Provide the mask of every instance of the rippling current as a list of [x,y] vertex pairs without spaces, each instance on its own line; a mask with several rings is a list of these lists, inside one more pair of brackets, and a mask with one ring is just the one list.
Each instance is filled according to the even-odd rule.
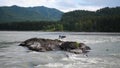
[[[120,33],[100,33],[82,32],[44,32],[34,31],[36,32],[30,31],[0,31],[0,68],[120,68]],[[39,38],[56,39],[58,39],[59,34],[60,35],[65,35],[66,37],[67,38],[61,40],[64,41],[73,41],[82,42],[91,47],[93,49],[88,53],[88,57],[87,57],[83,54],[75,54],[62,51],[55,51],[43,52],[39,52],[31,51],[26,48],[19,46],[18,46],[21,42],[30,38],[36,37]],[[68,57],[66,57],[66,54],[70,56]]]

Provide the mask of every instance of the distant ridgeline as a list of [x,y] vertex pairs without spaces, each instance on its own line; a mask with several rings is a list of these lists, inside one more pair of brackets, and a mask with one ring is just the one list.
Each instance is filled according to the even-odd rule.
[[[59,17],[58,21],[48,20],[47,19],[45,20],[39,21],[37,19],[35,23],[35,21],[31,21],[30,23],[30,20],[22,22],[16,22],[0,23],[0,30],[39,30],[56,31],[79,31],[96,32],[120,32],[120,7],[111,8],[107,7],[105,8],[103,8],[94,12],[93,11],[77,10],[69,12],[62,14],[62,11],[60,14],[63,16],[61,17]],[[4,12],[2,11],[0,7],[0,14],[1,16],[1,12]],[[52,15],[55,16],[52,14],[49,15],[51,15],[50,17],[52,18]],[[11,15],[12,15],[12,13],[8,14]],[[7,18],[10,16],[5,17]],[[16,11],[19,12],[19,10]],[[27,13],[26,11],[25,15]],[[1,18],[0,21],[2,21]],[[8,13],[7,11],[6,14]],[[15,7],[14,5],[13,7]],[[56,14],[55,12],[54,14]],[[30,16],[32,16],[31,14]],[[59,19],[61,18],[61,20]],[[37,10],[36,11],[37,13]],[[29,16],[29,13],[28,14]]]
[[7,22],[15,22],[30,21],[56,21],[60,20],[63,13],[63,12],[60,11],[56,9],[52,8],[48,8],[43,6],[33,7],[21,7],[14,5],[15,6],[7,7],[9,6],[0,7],[0,23]]

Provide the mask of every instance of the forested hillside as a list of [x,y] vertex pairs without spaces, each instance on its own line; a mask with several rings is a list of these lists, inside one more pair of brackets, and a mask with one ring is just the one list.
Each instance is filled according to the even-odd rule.
[[36,31],[40,30],[45,31],[59,31],[63,30],[63,26],[59,23],[54,21],[45,21],[35,22],[31,22],[28,21],[24,22],[18,22],[4,23],[0,23],[0,30],[5,30],[9,31],[7,30],[13,31],[11,30],[15,31],[13,30],[22,31],[29,31],[33,30]]
[[93,11],[77,10],[65,13],[63,15],[60,21],[45,21],[33,22],[35,21],[31,22],[27,21],[23,22],[19,22],[15,23],[17,22],[7,23],[0,23],[0,30],[40,30],[55,31],[75,31],[90,32],[120,32],[120,7],[111,8],[105,7],[107,8],[103,8],[98,10],[94,12]]
[[105,7],[107,8],[103,8],[99,10],[98,10],[95,12],[80,10],[78,10],[70,12],[63,14],[63,16],[61,20],[62,23],[64,27],[64,30],[73,31],[92,31],[107,32],[120,32],[120,28],[119,30],[120,24],[120,7],[112,8],[111,8]]
[[63,13],[63,12],[60,11],[56,9],[52,8],[48,8],[43,6],[33,7],[20,7],[15,5],[13,6],[7,7],[9,6],[0,7],[0,23],[9,22],[16,22],[31,21],[56,21],[60,20]]

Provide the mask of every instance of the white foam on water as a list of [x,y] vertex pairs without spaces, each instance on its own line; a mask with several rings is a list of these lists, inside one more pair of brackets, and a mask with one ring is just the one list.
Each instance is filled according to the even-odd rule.
[[112,56],[116,56],[120,57],[120,53],[118,54],[109,54]]
[[[76,68],[77,67],[77,68],[94,68],[95,67],[95,68],[107,68],[105,67],[106,65],[116,65],[116,64],[114,64],[113,62],[109,62],[109,61],[107,61],[100,58],[79,58],[79,59],[77,58],[77,61],[75,62],[64,65],[64,68]],[[102,65],[103,65],[103,66]],[[104,66],[105,65],[105,66]]]
[[96,60],[98,58],[94,59],[90,59],[84,58],[79,58],[79,61],[77,58],[77,61],[73,62],[68,62],[67,64],[61,63],[50,63],[43,65],[39,65],[34,68],[38,68],[42,67],[51,68],[76,68],[77,67],[78,68],[85,67],[85,68],[89,66],[90,65],[92,65],[99,62]]
[[78,55],[74,54],[66,53],[67,56],[64,57],[60,60],[67,61],[75,61],[75,59],[74,58]]
[[78,55],[72,54],[74,55],[69,55],[69,57],[65,57],[60,60],[64,61],[73,62],[78,62],[80,64],[97,64],[103,62],[104,62],[104,60],[100,58],[95,58],[87,57],[83,55]]
[[42,66],[54,68],[52,67],[61,67],[65,65],[61,63],[50,63],[43,65],[39,65],[34,68],[40,68]]

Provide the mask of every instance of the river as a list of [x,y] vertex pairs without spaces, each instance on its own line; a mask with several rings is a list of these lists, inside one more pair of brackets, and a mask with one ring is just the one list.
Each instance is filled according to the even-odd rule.
[[[104,33],[86,32],[50,32],[32,31],[0,31],[0,68],[120,68],[120,33]],[[84,43],[88,46],[90,46],[92,50],[88,53],[88,57],[82,54],[73,54],[68,52],[60,51],[39,52],[31,51],[26,48],[19,46],[18,46],[21,42],[34,37],[41,38],[54,39],[58,39],[59,34],[60,35],[65,35],[66,37],[67,38],[61,40],[64,41],[71,41],[82,42]],[[67,55],[64,54],[68,54],[69,56],[69,58],[65,56]]]

